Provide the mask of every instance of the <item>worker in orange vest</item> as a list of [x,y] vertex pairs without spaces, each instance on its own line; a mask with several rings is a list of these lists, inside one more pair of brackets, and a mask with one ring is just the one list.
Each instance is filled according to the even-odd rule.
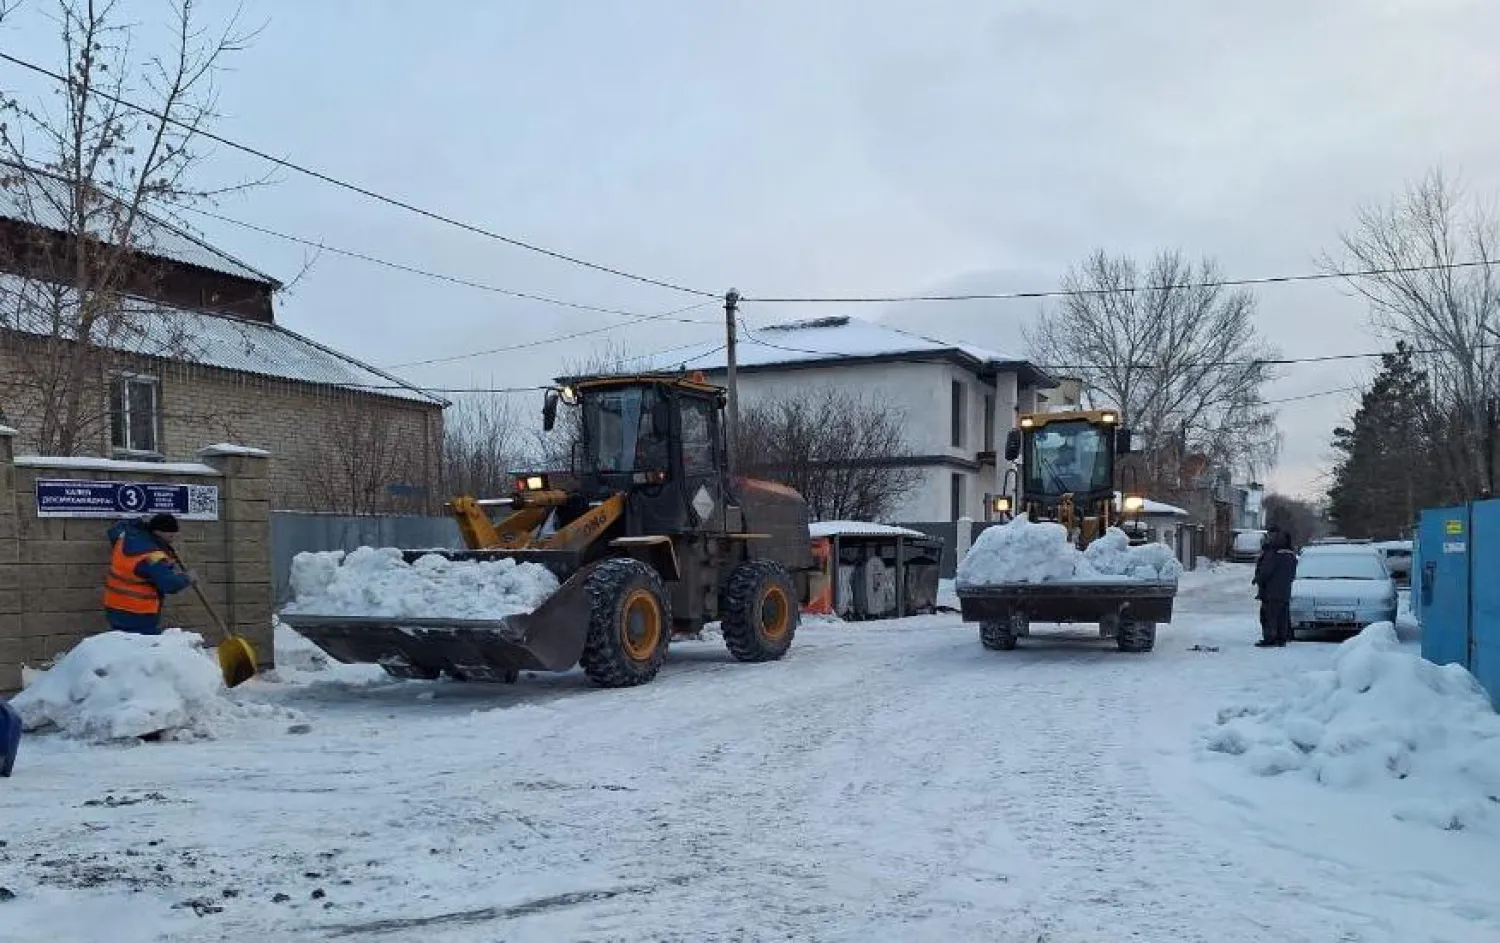
[[109,528],[108,535],[111,545],[111,559],[105,583],[103,602],[110,629],[154,636],[161,633],[160,616],[164,597],[182,591],[192,584],[193,577],[179,566],[170,546],[180,529],[177,519],[171,514],[158,514],[145,521],[123,520]]

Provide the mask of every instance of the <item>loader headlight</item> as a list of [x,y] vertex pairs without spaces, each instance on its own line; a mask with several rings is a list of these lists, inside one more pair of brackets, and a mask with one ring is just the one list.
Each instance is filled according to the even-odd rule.
[[1116,422],[1118,417],[1114,412],[1104,412],[1101,417],[1101,422],[1108,424],[1112,424]]
[[1136,512],[1140,511],[1144,508],[1145,502],[1144,497],[1137,495],[1129,495],[1124,497],[1122,504],[1123,508],[1126,512]]
[[569,406],[575,406],[578,402],[578,396],[576,390],[569,386],[564,385],[558,389],[559,397],[563,403]]
[[1000,514],[1009,513],[1012,509],[1012,502],[1010,497],[1006,496],[997,496],[992,498],[991,508],[994,513]]
[[1020,419],[1020,424],[1021,428],[1032,428],[1034,425],[1034,420],[1029,417]]
[[548,483],[546,475],[530,475],[526,476],[518,477],[516,481],[516,490],[521,491],[543,491],[548,490]]

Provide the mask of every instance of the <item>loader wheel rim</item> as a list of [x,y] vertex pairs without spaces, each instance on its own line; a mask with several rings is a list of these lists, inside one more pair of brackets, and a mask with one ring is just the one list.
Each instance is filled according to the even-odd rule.
[[660,604],[652,593],[639,588],[628,595],[622,607],[621,630],[621,641],[627,655],[632,661],[643,662],[649,661],[660,642],[662,630],[662,616]]
[[772,640],[779,640],[787,633],[791,619],[790,605],[786,594],[781,587],[773,585],[766,590],[760,608],[760,625],[763,636]]

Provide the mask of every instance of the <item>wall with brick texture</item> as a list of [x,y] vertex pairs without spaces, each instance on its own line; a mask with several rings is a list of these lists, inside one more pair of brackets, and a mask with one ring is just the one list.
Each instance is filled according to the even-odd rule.
[[[111,549],[105,536],[112,520],[39,518],[34,511],[36,478],[107,480],[218,485],[221,493],[218,522],[183,521],[177,546],[185,562],[198,576],[205,595],[222,620],[252,643],[264,668],[273,660],[269,490],[274,463],[265,455],[203,453],[201,474],[114,468],[31,467],[23,456],[17,464],[12,433],[0,432],[0,693],[19,689],[22,664],[38,665],[63,654],[83,638],[106,629],[100,598]],[[216,644],[220,635],[191,589],[165,600],[163,624],[201,632],[210,645]]]
[[[436,514],[447,495],[440,477],[443,416],[439,405],[156,358],[120,356],[108,369],[154,375],[160,382],[162,422],[160,451],[167,456],[185,455],[207,443],[228,442],[269,450],[275,455],[268,494],[276,510]],[[17,428],[16,454],[35,451],[39,409],[29,394],[25,358],[39,356],[40,347],[34,341],[0,329],[0,424]],[[411,485],[426,491],[426,497],[399,497],[386,493],[378,506],[353,506],[345,494],[328,495],[329,488],[309,484],[339,477],[336,469],[353,466],[356,475],[368,475],[373,465],[379,483]],[[100,378],[93,378],[87,387],[85,420],[90,446],[79,453],[107,457],[111,456],[107,388]],[[387,458],[369,453],[399,450],[399,457]]]

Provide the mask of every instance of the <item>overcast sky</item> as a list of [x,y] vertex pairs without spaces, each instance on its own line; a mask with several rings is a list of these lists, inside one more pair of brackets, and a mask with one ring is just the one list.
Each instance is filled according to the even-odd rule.
[[[268,27],[222,80],[222,133],[382,192],[574,255],[716,292],[858,294],[1054,288],[1062,270],[1095,248],[1146,255],[1163,246],[1216,257],[1230,276],[1310,271],[1361,203],[1383,200],[1435,164],[1458,172],[1476,193],[1499,193],[1500,4],[1492,0],[1169,0],[1049,2],[1008,0],[535,0],[389,2],[245,0],[247,17]],[[379,366],[443,357],[617,323],[624,319],[521,301],[323,254],[278,305],[281,323]],[[310,239],[509,288],[646,313],[684,306],[693,298],[566,266],[284,172],[276,184],[226,202],[222,213]],[[644,353],[720,334],[711,306],[685,316],[706,322],[639,325],[573,342],[398,371],[415,382],[436,386],[535,384],[608,342]],[[1261,289],[1258,327],[1288,355],[1314,355],[1380,349],[1362,306],[1334,283]],[[1019,328],[1037,313],[1037,302],[1006,301],[890,308],[747,308],[751,325],[816,314],[852,313],[948,339],[1024,354]],[[1283,405],[1284,458],[1271,483],[1297,493],[1318,491],[1331,428],[1350,412],[1350,395],[1329,395]],[[212,242],[286,281],[303,268],[308,249],[205,219]],[[1354,385],[1369,368],[1328,364],[1288,368],[1266,395],[1279,399]],[[0,49],[57,65],[53,30],[26,12],[0,30]],[[214,180],[232,180],[259,169],[253,161],[220,148],[208,168]],[[129,18],[147,26],[166,22],[160,0],[125,0]],[[34,87],[10,66],[0,66],[4,88]]]

